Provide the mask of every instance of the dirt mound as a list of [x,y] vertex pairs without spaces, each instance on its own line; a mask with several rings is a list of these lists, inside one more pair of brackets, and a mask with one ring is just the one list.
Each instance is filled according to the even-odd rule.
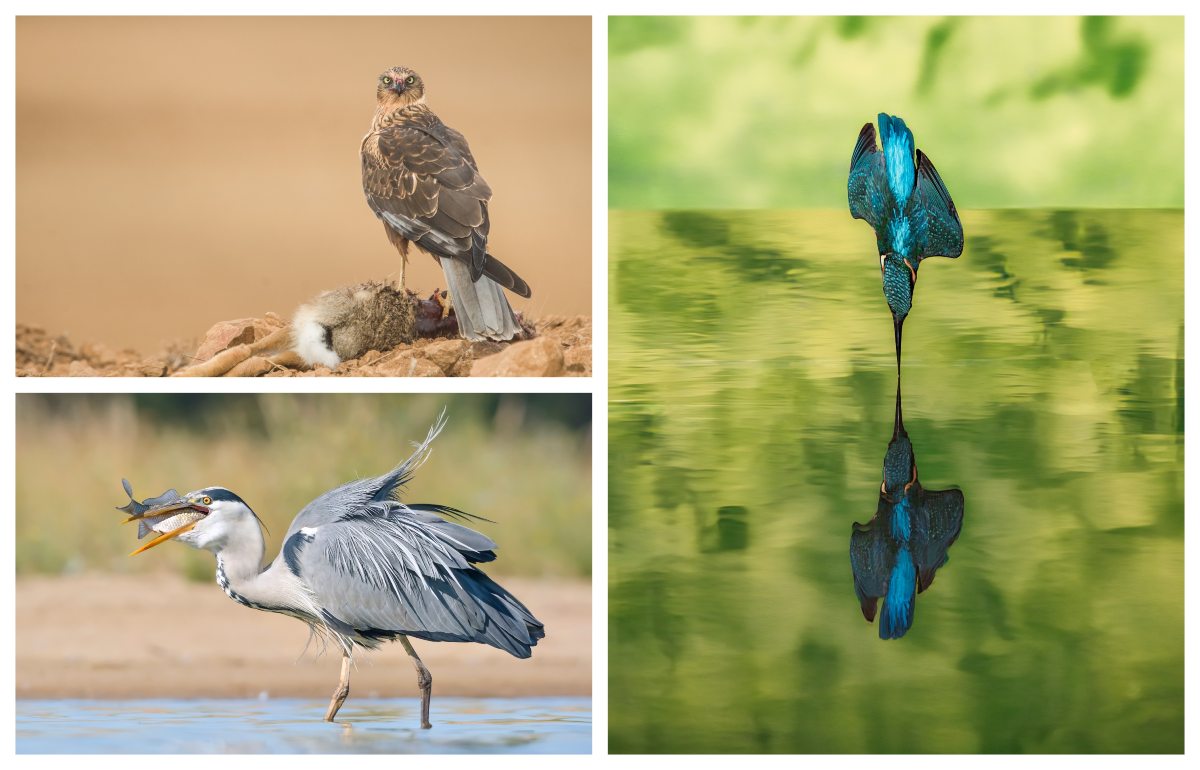
[[220,373],[224,376],[588,376],[592,373],[591,319],[585,316],[567,317],[548,316],[529,323],[532,338],[508,343],[472,342],[456,337],[421,338],[388,351],[370,351],[331,370],[321,365],[307,370],[293,354],[268,355],[272,351],[256,349],[285,333],[287,322],[270,312],[264,317],[221,322],[211,327],[202,339],[176,342],[157,355],[146,356],[132,350],[115,351],[99,343],[73,343],[66,335],[54,335],[43,329],[18,323],[16,334],[16,372],[18,376],[119,376],[140,377],[183,376],[200,372]]

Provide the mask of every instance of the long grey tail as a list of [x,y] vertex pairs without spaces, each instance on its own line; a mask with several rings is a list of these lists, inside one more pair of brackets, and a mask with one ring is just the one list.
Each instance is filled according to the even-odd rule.
[[510,268],[491,254],[486,254],[482,273],[516,294],[525,298],[531,298],[531,290],[528,284]]
[[441,262],[462,337],[471,340],[509,340],[521,333],[522,329],[515,316],[501,286],[486,275],[481,276],[478,281],[471,281],[470,266],[453,258],[441,258]]

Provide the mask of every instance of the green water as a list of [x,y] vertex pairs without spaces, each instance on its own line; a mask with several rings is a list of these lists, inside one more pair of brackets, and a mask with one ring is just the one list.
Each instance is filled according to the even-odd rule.
[[921,266],[913,310],[904,328],[903,416],[921,482],[927,490],[960,489],[965,503],[961,531],[931,587],[916,597],[914,622],[906,637],[885,642],[859,609],[849,558],[850,531],[875,515],[894,418],[896,375],[891,319],[882,295],[872,233],[844,212],[612,212],[610,220],[610,751],[617,752],[1181,752],[1183,748],[1183,216],[1181,211],[963,211],[967,247],[960,260],[930,259]]

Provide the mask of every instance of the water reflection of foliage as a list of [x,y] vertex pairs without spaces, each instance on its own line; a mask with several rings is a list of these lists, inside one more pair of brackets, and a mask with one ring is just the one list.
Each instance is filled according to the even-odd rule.
[[[958,262],[930,260],[905,343],[906,424],[922,436],[921,475],[971,485],[972,538],[955,545],[955,579],[937,587],[938,604],[897,647],[863,635],[861,615],[846,588],[845,522],[869,516],[875,501],[861,480],[878,475],[878,436],[890,434],[894,377],[889,318],[865,239],[842,213],[735,212],[667,223],[660,213],[616,213],[612,217],[610,479],[610,745],[613,751],[1170,751],[1182,748],[1182,214],[1177,212],[1050,211],[964,212],[968,250]],[[737,256],[745,248],[780,253],[779,280],[741,280]],[[718,549],[720,510],[736,506],[744,529],[741,547]],[[1069,262],[1088,233],[1103,232],[1112,257],[1080,266]],[[677,233],[687,220],[721,236],[712,246]]]

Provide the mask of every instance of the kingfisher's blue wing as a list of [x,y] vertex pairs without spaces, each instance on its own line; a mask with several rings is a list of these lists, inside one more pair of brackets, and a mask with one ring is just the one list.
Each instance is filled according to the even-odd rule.
[[894,565],[895,552],[886,539],[881,521],[886,518],[887,502],[881,497],[876,515],[865,525],[854,523],[850,543],[850,556],[855,592],[866,620],[875,621],[878,599],[886,595],[888,577]]
[[867,122],[860,132],[851,160],[848,184],[848,201],[852,217],[867,221],[878,233],[883,225],[886,209],[887,184],[883,158],[876,146],[876,135],[874,125]]
[[917,178],[914,199],[910,209],[917,224],[916,259],[932,256],[958,257],[962,252],[964,241],[963,229],[954,204],[940,176],[930,160],[922,151],[917,150]]
[[944,490],[921,490],[914,520],[914,531],[911,541],[918,572],[918,587],[920,591],[926,590],[933,581],[936,570],[945,564],[948,558],[948,550],[960,534],[964,518],[965,498],[960,489]]

